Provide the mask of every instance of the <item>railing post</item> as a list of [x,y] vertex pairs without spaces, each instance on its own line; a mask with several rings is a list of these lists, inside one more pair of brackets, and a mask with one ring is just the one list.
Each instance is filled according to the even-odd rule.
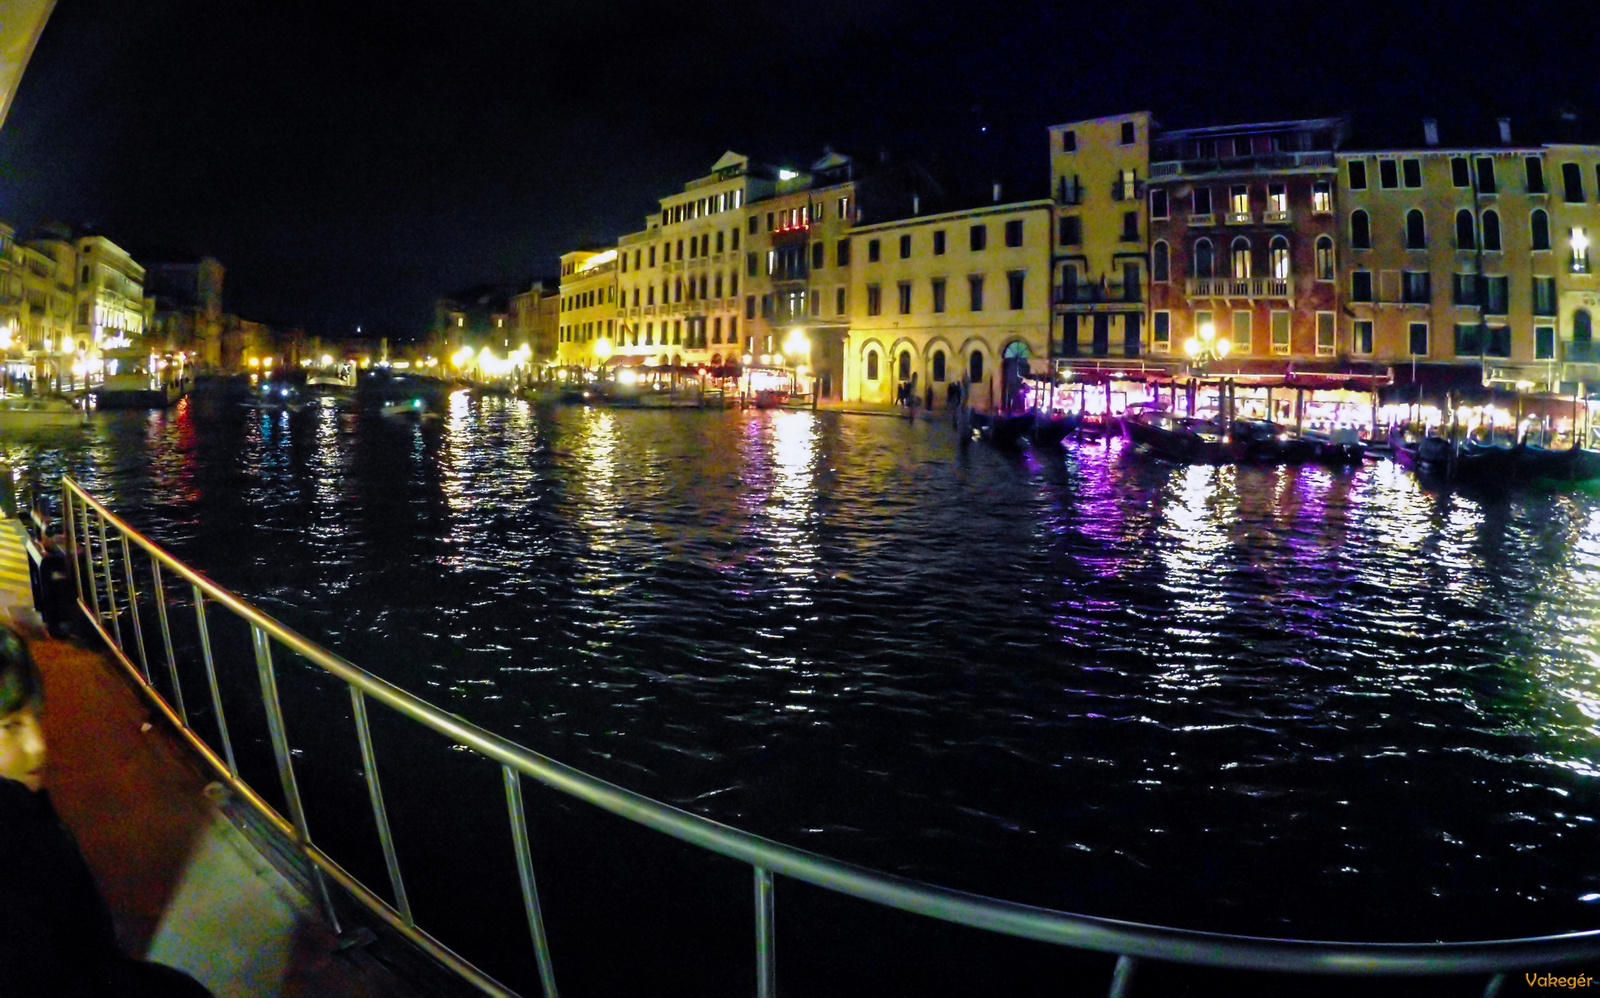
[[72,567],[75,594],[80,605],[83,601],[83,581],[81,577],[78,554],[78,535],[76,505],[74,501],[72,488],[64,476],[61,487],[61,514],[66,518],[63,530],[63,539],[67,547],[67,555]]
[[771,871],[759,866],[754,866],[754,884],[757,972],[757,998],[776,998],[775,948],[774,941],[774,887]]
[[358,687],[351,685],[350,691],[365,775],[374,816],[398,911],[408,926],[415,926],[414,919],[403,882],[380,784],[366,707],[365,696]]
[[153,586],[166,660],[172,683],[176,710],[185,727],[191,726],[187,714],[176,662],[165,598],[165,593],[159,559],[152,558],[151,562]]
[[130,615],[139,659],[147,684],[153,685],[142,629],[137,602],[138,597],[129,541],[126,533],[121,533],[121,547],[124,560],[125,579],[130,607]]
[[[263,626],[252,624],[251,633],[271,739],[283,789],[299,844],[303,847],[312,845],[295,776],[277,689],[271,654],[270,637]],[[319,890],[324,910],[336,935],[343,933],[320,868],[313,866],[313,877]]]
[[198,634],[207,675],[209,688],[223,746],[224,753],[230,776],[236,781],[239,777],[238,770],[220,694],[206,617],[204,592],[199,585],[193,585],[192,589],[196,612]]
[[517,866],[523,901],[545,998],[557,998],[556,984],[533,871],[525,811],[522,794],[520,773],[510,765],[503,765],[502,769]]
[[91,510],[86,502],[83,511],[84,561],[84,570],[88,577],[92,613],[97,627],[101,625],[101,610],[94,540],[94,532],[90,522]]
[[100,532],[100,546],[103,558],[103,573],[107,595],[107,608],[112,626],[112,632],[117,648],[125,651],[120,624],[120,616],[117,611],[115,600],[115,578],[111,562],[111,550],[108,537],[108,526],[105,514],[98,514]]
[[1132,957],[1124,954],[1119,956],[1112,977],[1108,998],[1125,998],[1131,991],[1132,982],[1137,965],[1137,961]]

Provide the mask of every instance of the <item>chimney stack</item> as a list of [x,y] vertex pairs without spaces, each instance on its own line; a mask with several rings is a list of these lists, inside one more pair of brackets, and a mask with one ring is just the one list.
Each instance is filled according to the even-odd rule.
[[1511,123],[1509,118],[1502,117],[1498,119],[1498,126],[1500,142],[1504,145],[1509,145],[1512,143],[1511,132]]
[[1431,147],[1439,145],[1438,123],[1436,119],[1430,118],[1426,118],[1422,120],[1425,144]]
[[997,203],[1001,200],[1002,187],[1001,182],[997,180],[993,184],[993,201]]

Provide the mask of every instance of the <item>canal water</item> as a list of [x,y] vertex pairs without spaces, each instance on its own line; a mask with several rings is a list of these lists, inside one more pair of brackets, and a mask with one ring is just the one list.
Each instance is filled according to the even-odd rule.
[[[331,407],[252,411],[211,390],[165,412],[103,413],[81,443],[3,448],[17,487],[64,471],[198,569],[355,663],[524,745],[671,804],[829,855],[959,889],[1082,913],[1221,931],[1331,940],[1457,940],[1591,929],[1600,921],[1597,755],[1600,740],[1600,498],[1580,490],[1467,491],[1427,486],[1386,460],[1351,469],[1175,467],[1109,441],[1019,457],[957,442],[948,423],[823,412],[676,412],[534,407],[519,400],[452,395],[443,420],[419,425]],[[535,842],[564,993],[676,993],[618,975],[638,963],[652,980],[710,953],[749,963],[749,870],[704,861],[546,796],[535,801]],[[475,925],[462,949],[531,991],[526,961],[499,953],[502,915],[517,927],[513,874],[489,872],[490,887],[461,885],[508,854],[498,773],[443,745],[420,749],[379,727],[385,781],[419,829],[400,836],[432,923]],[[850,993],[841,979],[879,993],[989,988],[999,965],[1031,960],[958,934],[950,941],[779,882],[780,974],[788,993]],[[290,717],[290,733],[325,836],[361,825],[361,785],[339,697],[306,695],[312,717]],[[752,971],[697,980],[697,993],[748,993]],[[941,970],[945,948],[978,954],[979,970]],[[706,937],[676,940],[677,922],[701,923]],[[383,885],[381,861],[351,861]]]

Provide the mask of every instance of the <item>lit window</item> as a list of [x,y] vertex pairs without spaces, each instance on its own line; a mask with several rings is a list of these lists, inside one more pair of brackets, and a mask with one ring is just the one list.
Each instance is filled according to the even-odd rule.
[[1584,228],[1576,227],[1571,230],[1570,242],[1572,254],[1571,259],[1571,272],[1576,273],[1589,273],[1589,266],[1588,247],[1589,243]]

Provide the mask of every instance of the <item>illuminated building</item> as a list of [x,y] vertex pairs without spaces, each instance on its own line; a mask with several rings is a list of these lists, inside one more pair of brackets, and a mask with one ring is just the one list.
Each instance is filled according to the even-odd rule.
[[570,251],[561,257],[561,269],[556,364],[561,367],[595,370],[612,356],[617,334],[617,297],[618,249],[608,248]]
[[558,352],[560,317],[560,301],[559,282],[553,281],[535,280],[528,291],[512,296],[510,301],[513,329],[512,340],[514,346],[529,345],[531,366],[544,368],[555,364]]
[[156,340],[152,345],[160,352],[181,351],[192,355],[199,364],[214,368],[221,366],[223,315],[222,301],[225,270],[219,261],[210,257],[162,262],[145,261],[146,276],[145,290],[154,303],[154,318],[149,330]]
[[[1142,354],[1181,372],[1186,365],[1184,345],[1209,325],[1213,337],[1228,342],[1229,372],[1257,379],[1282,381],[1293,372],[1337,367],[1338,284],[1335,257],[1338,221],[1333,193],[1336,151],[1347,129],[1343,119],[1326,118],[1163,131],[1156,128],[1150,140],[1149,179],[1141,201],[1148,214],[1149,331]],[[1095,312],[1096,331],[1088,345],[1098,357],[1103,340]],[[1127,262],[1124,288],[1132,278],[1133,262]],[[1134,344],[1131,332],[1126,344],[1131,357]]]
[[730,151],[716,161],[707,175],[686,183],[681,191],[660,199],[660,209],[646,218],[646,228],[618,239],[617,273],[618,300],[607,316],[616,321],[615,364],[688,365],[729,364],[737,355],[740,338],[743,243],[747,204],[771,191],[771,170],[751,164],[747,157]]
[[13,367],[20,361],[37,377],[53,377],[57,373],[58,351],[72,340],[72,323],[75,312],[75,297],[71,289],[73,260],[68,253],[64,262],[47,247],[17,241],[10,225],[0,225],[0,334],[10,342],[4,354]]
[[1051,194],[1054,204],[1052,265],[1055,278],[1050,356],[1062,359],[1064,369],[1095,368],[1113,360],[1138,362],[1148,343],[1145,330],[1147,277],[1148,219],[1145,207],[1146,186],[1149,179],[1151,130],[1159,127],[1146,111],[1067,123],[1049,127]]
[[[1567,142],[1544,146],[1548,230],[1532,233],[1547,250],[1534,252],[1541,279],[1553,278],[1556,293],[1554,330],[1536,325],[1532,369],[1524,368],[1521,375],[1536,385],[1559,385],[1564,396],[1582,390],[1591,394],[1600,383],[1600,348],[1596,347],[1595,328],[1600,316],[1600,281],[1596,257],[1600,235],[1600,146]],[[1541,298],[1535,303],[1548,311],[1548,301]],[[1569,112],[1564,127],[1576,125]]]
[[855,226],[849,239],[850,279],[845,399],[876,403],[895,403],[900,387],[915,381],[918,398],[925,401],[930,387],[936,406],[945,404],[950,383],[970,383],[969,401],[981,408],[998,408],[1025,372],[1042,372],[1050,325],[1051,201],[1040,200],[997,204]]

